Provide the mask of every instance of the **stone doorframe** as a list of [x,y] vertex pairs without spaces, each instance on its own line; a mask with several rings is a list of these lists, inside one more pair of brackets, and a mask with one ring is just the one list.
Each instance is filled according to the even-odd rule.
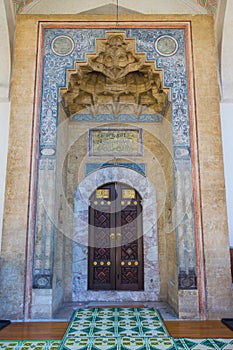
[[[160,284],[159,277],[158,254],[157,221],[156,198],[156,191],[148,178],[129,168],[113,166],[108,168],[100,169],[88,175],[83,179],[75,190],[74,207],[74,231],[73,242],[72,301],[101,301],[105,300],[112,301],[125,301],[129,300],[140,301],[154,301],[159,300]],[[143,229],[144,251],[144,291],[95,291],[87,289],[88,273],[88,215],[89,199],[95,189],[109,182],[119,182],[124,183],[136,189],[142,198],[143,214]]]

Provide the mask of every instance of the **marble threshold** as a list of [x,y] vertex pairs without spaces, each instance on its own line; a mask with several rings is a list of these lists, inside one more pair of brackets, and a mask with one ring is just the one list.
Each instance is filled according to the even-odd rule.
[[81,303],[75,302],[65,303],[55,312],[53,317],[53,321],[70,321],[74,311],[79,308],[94,307],[128,307],[126,306],[133,307],[152,307],[156,308],[159,312],[163,320],[178,320],[178,317],[168,303],[160,301],[154,302],[134,302],[136,301],[128,302],[116,302],[118,303],[108,302],[93,301],[89,302],[79,302]]

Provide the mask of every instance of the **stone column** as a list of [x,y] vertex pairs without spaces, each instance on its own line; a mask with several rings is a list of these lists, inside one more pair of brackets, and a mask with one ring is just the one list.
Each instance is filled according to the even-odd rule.
[[177,244],[178,275],[178,289],[184,290],[197,289],[196,264],[196,254],[195,237],[193,207],[193,198],[192,173],[191,169],[192,167],[189,148],[175,148],[175,178],[176,210],[176,222]]

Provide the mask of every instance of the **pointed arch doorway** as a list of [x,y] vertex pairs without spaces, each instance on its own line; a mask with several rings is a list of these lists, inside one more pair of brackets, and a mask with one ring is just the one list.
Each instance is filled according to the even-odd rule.
[[136,190],[128,185],[117,182],[113,182],[104,185],[96,189],[92,195],[89,202],[89,227],[88,262],[88,290],[119,290],[138,291],[144,289],[143,243],[142,224],[142,212],[141,197]]

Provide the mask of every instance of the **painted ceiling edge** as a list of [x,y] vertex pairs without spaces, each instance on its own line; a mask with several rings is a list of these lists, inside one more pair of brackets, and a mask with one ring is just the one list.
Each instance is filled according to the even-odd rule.
[[[192,0],[195,4],[197,3],[200,7],[205,8],[208,12],[210,14],[215,15],[220,0]],[[16,13],[20,14],[26,6],[27,6],[33,2],[39,3],[42,0],[12,0],[12,1],[15,5]]]

